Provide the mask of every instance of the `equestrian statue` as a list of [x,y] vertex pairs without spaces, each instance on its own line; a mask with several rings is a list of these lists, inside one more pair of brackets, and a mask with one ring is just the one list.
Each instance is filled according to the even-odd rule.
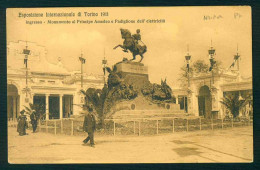
[[141,56],[141,60],[139,61],[140,63],[143,59],[143,55],[147,50],[147,49],[146,45],[140,45],[139,42],[140,41],[144,44],[141,40],[140,29],[138,29],[136,30],[136,34],[132,35],[131,36],[131,32],[127,29],[120,29],[121,33],[122,39],[124,39],[123,45],[120,44],[114,47],[113,49],[120,47],[122,48],[124,52],[128,52],[128,50],[132,53],[133,57],[134,58],[130,60],[134,60],[136,59],[136,55],[140,55]]

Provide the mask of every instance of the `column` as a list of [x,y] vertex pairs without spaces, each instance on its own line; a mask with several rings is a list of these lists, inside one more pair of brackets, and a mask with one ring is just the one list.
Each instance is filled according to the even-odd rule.
[[34,104],[34,99],[35,93],[31,93],[32,102],[30,103]]
[[199,112],[198,108],[199,110],[198,105],[198,95],[196,93],[192,93],[191,98],[191,108],[190,106],[191,110],[191,113],[195,115],[195,116],[199,116]]
[[177,94],[176,100],[176,104],[179,104],[178,100],[178,96]]
[[13,99],[12,103],[13,111],[13,120],[17,119],[16,118],[16,110],[17,112],[16,107],[17,109],[16,105],[17,107],[16,96],[12,96],[12,101]]
[[[72,103],[75,104],[79,104],[79,100],[78,93],[77,93],[73,94],[73,96]],[[72,107],[73,111],[73,115],[79,115],[80,111],[80,107]]]
[[219,118],[224,118],[224,112],[225,114],[224,107],[219,101],[221,101],[223,98],[223,92],[220,88],[218,92],[218,96],[217,100],[218,102],[217,103],[219,112],[218,117]]
[[186,114],[186,103],[185,96],[183,96],[184,107],[184,111]]
[[63,117],[63,102],[62,97],[63,99],[63,94],[60,94],[59,97],[60,100],[59,101],[60,110],[59,108],[60,115],[60,119],[64,118]]
[[46,94],[45,97],[46,97],[46,101],[45,103],[46,109],[45,107],[46,111],[46,120],[49,120],[49,94]]
[[73,105],[73,100],[74,96],[73,94],[70,98],[70,102],[71,106],[70,105],[71,110],[70,108],[71,113],[75,114],[72,112],[74,112]]
[[19,94],[16,98],[16,100],[17,106],[16,104],[17,108],[17,113],[16,117],[18,117],[20,112],[20,97]]

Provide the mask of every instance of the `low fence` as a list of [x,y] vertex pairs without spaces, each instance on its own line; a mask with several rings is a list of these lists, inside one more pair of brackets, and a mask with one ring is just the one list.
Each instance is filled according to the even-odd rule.
[[237,127],[242,126],[248,126],[253,124],[253,120],[249,118],[239,119],[241,120],[227,119],[215,119],[193,118],[148,118],[146,119],[123,120],[110,119],[110,121],[113,125],[111,129],[113,130],[113,135],[119,134],[124,135],[150,135],[167,133],[171,133],[187,131],[208,130],[220,129]]
[[[232,118],[228,119],[206,119],[199,117],[191,118],[187,117],[187,118],[166,117],[158,118],[130,119],[126,120],[122,119],[105,119],[105,127],[101,130],[96,130],[97,134],[116,135],[118,134],[123,135],[150,135],[167,133],[171,133],[187,131],[212,130],[217,129],[231,128],[242,126],[250,126],[253,122],[253,118],[244,118],[237,120]],[[37,130],[41,132],[51,133],[57,135],[57,134],[74,135],[86,135],[83,131],[83,121],[78,120],[69,118],[60,120],[56,119],[41,121],[39,122]],[[17,121],[8,121],[8,126],[17,127]],[[29,129],[31,126],[29,123]]]

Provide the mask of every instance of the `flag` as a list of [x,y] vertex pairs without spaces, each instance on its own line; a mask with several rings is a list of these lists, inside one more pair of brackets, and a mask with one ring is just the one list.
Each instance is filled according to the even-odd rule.
[[233,67],[234,67],[235,63],[235,61],[231,64],[230,68]]
[[187,69],[189,73],[190,70],[189,63],[187,63]]
[[103,68],[104,76],[105,74],[105,70],[106,70],[104,66]]
[[209,71],[211,71],[216,63],[216,62],[212,57],[210,60],[210,66]]

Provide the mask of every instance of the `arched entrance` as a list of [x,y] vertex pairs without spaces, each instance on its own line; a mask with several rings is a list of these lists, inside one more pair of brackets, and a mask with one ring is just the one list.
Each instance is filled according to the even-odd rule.
[[198,100],[199,112],[199,116],[204,116],[206,118],[211,118],[212,103],[211,99],[211,95],[209,87],[205,85],[206,86],[202,86],[199,91]]
[[7,106],[8,120],[14,120],[18,117],[20,110],[19,105],[20,107],[20,98],[18,92],[18,90],[16,86],[12,84],[8,84],[7,89]]

